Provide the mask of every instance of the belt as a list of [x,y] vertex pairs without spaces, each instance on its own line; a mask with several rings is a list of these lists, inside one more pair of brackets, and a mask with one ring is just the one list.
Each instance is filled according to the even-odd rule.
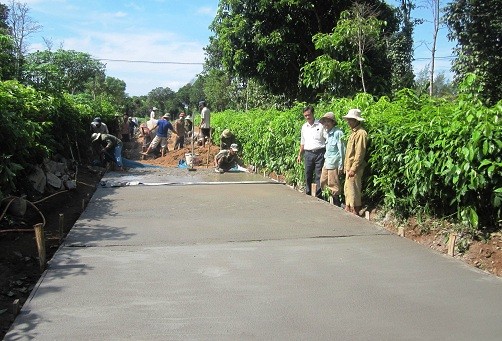
[[327,149],[323,148],[318,148],[320,149],[310,150],[305,150],[305,152],[310,152],[315,154],[324,153],[325,153],[325,150]]

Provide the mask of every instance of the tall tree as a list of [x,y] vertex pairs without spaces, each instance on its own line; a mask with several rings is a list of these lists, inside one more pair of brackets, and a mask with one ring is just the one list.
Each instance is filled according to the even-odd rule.
[[147,96],[147,104],[150,108],[155,106],[161,111],[159,112],[163,114],[173,109],[172,107],[173,105],[172,101],[175,96],[175,92],[168,87],[162,88],[161,86],[150,91]]
[[[349,9],[354,2],[350,0],[307,0],[303,1],[293,0],[269,1],[243,0],[220,0],[217,14],[211,26],[214,36],[207,51],[214,53],[231,77],[249,80],[254,80],[276,95],[284,95],[289,99],[310,100],[315,93],[300,82],[299,77],[302,68],[305,64],[314,60],[321,53],[315,49],[312,37],[317,33],[329,33],[336,25],[342,11]],[[393,10],[384,2],[379,0],[361,0],[361,2],[379,8],[383,20],[395,22]]]
[[[328,34],[320,33],[315,35],[313,39],[316,49],[321,50],[325,53],[311,63],[305,65],[303,69],[302,80],[306,85],[318,89],[326,86],[329,93],[340,95],[351,95],[359,91],[367,92],[367,84],[366,75],[371,75],[371,90],[374,94],[378,86],[385,82],[379,73],[372,70],[370,61],[377,56],[385,56],[385,46],[382,42],[384,22],[378,19],[378,12],[366,4],[354,3],[350,10],[342,12],[337,24],[332,33]],[[353,82],[359,77],[360,82]],[[390,75],[390,67],[386,76]],[[368,54],[373,51],[372,57]]]
[[453,63],[453,69],[457,80],[463,79],[469,73],[475,74],[478,81],[478,87],[483,90],[478,93],[479,97],[491,105],[502,99],[502,1],[498,0],[454,0],[446,6],[446,22],[449,28],[449,38],[458,42],[455,50],[457,57]]
[[24,78],[28,84],[42,90],[54,93],[67,92],[71,94],[85,92],[88,87],[89,82],[95,79],[105,79],[105,65],[103,64],[86,53],[70,50],[63,50],[61,49],[54,52],[48,51],[40,51],[30,54],[26,57],[26,61],[24,69]]
[[11,37],[7,35],[0,33],[0,81],[8,80],[14,78],[16,73],[16,65],[14,51],[14,43]]
[[411,18],[411,11],[416,7],[412,0],[399,0],[400,6],[396,9],[396,13],[399,23],[399,28],[389,40],[389,56],[392,62],[392,76],[391,80],[392,84],[392,89],[395,91],[404,88],[410,88],[413,86],[414,78],[413,68],[412,64],[413,60],[413,31],[416,24],[420,22]]
[[431,63],[429,79],[429,93],[432,97],[434,93],[434,83],[435,61],[435,57],[437,41],[437,38],[440,26],[440,0],[428,0],[428,4],[433,16],[432,44],[431,47]]
[[42,27],[38,22],[29,16],[29,8],[26,3],[21,3],[14,0],[10,1],[9,17],[8,22],[14,42],[15,49],[16,69],[17,78],[19,79],[21,66],[22,65],[23,57],[27,52],[26,40],[30,35],[39,31]]
[[7,23],[8,19],[8,15],[9,11],[6,5],[0,3],[0,81],[5,80],[11,79],[15,77],[15,67],[14,42],[10,35],[10,31]]
[[9,10],[7,6],[3,4],[0,3],[0,33],[5,34],[9,34],[10,32],[8,24]]

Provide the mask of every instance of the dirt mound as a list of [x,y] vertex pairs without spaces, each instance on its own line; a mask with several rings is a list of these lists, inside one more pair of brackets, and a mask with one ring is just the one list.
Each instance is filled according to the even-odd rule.
[[[180,161],[181,160],[185,160],[185,154],[192,154],[192,147],[191,143],[185,144],[184,148],[174,150],[174,140],[170,139],[168,142],[168,152],[163,156],[157,156],[153,153],[147,156],[140,155],[142,148],[142,139],[140,136],[136,142],[125,143],[124,148],[124,157],[131,160],[138,161],[142,163],[167,167],[177,167]],[[194,144],[193,149],[193,153],[196,157],[194,167],[214,167],[214,157],[220,150],[218,146],[207,143],[205,147]]]

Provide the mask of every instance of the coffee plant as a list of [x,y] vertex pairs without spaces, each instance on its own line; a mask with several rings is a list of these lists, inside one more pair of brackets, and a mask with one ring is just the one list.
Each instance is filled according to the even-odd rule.
[[[398,93],[394,99],[383,97],[377,100],[367,94],[361,94],[352,99],[337,99],[317,105],[315,117],[320,118],[327,110],[335,113],[338,125],[344,129],[346,138],[351,133],[342,117],[351,108],[360,108],[366,120],[364,124],[370,140],[367,157],[368,164],[363,181],[364,200],[397,210],[403,215],[428,213],[439,217],[454,217],[468,229],[477,230],[481,228],[499,229],[501,221],[502,195],[502,142],[501,129],[502,101],[491,107],[487,107],[466,91],[460,91],[461,95],[454,101],[417,96],[413,91],[405,89]],[[289,183],[300,186],[304,183],[303,165],[296,162],[300,137],[300,129],[303,122],[302,111],[304,104],[299,104],[288,110],[253,110],[246,112],[227,111],[214,114],[212,120],[215,130],[215,142],[219,142],[219,136],[225,127],[234,132],[240,145],[245,162],[284,175]],[[461,87],[468,88],[473,80],[468,78]]]

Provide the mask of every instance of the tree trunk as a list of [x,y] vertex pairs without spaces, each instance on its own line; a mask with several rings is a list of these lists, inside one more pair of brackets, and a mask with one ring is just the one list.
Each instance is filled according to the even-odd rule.
[[439,27],[439,0],[432,0],[433,21],[433,39],[431,51],[431,63],[429,83],[429,93],[432,98],[434,91],[434,82],[435,60],[435,54],[436,50],[437,38]]
[[358,29],[358,33],[359,37],[358,42],[358,56],[360,72],[361,80],[364,94],[365,92],[366,94],[366,89],[364,76],[363,67],[363,60],[364,48],[363,44],[364,44],[363,38],[364,40],[363,33],[360,29]]

